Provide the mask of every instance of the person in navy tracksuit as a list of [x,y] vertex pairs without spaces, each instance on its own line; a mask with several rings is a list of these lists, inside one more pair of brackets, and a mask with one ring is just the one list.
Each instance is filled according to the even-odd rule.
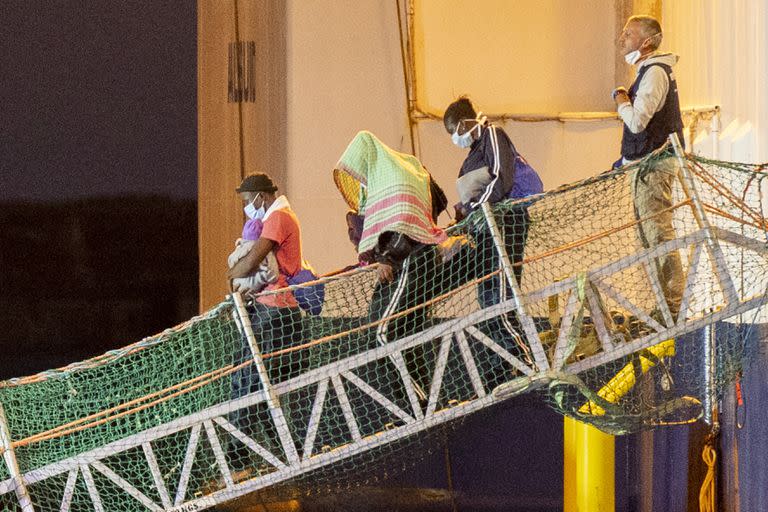
[[[457,221],[478,208],[483,202],[495,203],[508,199],[519,199],[543,192],[542,181],[536,172],[519,153],[504,129],[491,123],[477,111],[469,98],[462,96],[448,106],[443,117],[445,128],[456,146],[470,149],[460,168],[457,180],[458,203],[455,207]],[[529,218],[526,203],[509,205],[502,214],[497,216],[497,222],[503,232],[506,249],[513,267],[515,278],[520,285],[522,274],[522,261],[528,232]],[[467,268],[468,273],[480,277],[500,268],[499,260],[488,227],[483,227],[473,234],[480,260],[469,265],[475,269]],[[509,287],[501,285],[503,277],[499,275],[478,284],[478,301],[483,308],[508,300],[510,293]],[[510,337],[520,340],[520,328],[515,315],[503,315],[488,329],[495,330],[500,329],[506,339]]]

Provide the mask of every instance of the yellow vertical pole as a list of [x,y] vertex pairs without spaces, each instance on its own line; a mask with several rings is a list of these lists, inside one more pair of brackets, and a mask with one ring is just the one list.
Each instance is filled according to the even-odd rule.
[[566,417],[564,421],[564,512],[615,512],[615,449],[613,436],[606,434],[591,426]]
[[577,488],[576,475],[577,471],[576,458],[577,435],[576,425],[579,423],[569,417],[564,417],[563,429],[564,433],[564,451],[563,455],[564,469],[563,479],[564,497],[564,512],[576,512],[577,494]]

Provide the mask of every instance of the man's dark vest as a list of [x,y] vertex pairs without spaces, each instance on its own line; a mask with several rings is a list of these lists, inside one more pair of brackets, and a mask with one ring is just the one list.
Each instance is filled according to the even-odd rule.
[[627,93],[633,103],[642,79],[647,71],[653,66],[658,66],[664,70],[669,80],[668,92],[661,110],[655,113],[644,130],[636,134],[632,133],[624,123],[621,150],[622,156],[630,161],[641,158],[664,144],[670,134],[677,133],[681,144],[685,145],[682,132],[683,127],[676,81],[669,65],[658,63],[654,63],[642,67],[637,77]]

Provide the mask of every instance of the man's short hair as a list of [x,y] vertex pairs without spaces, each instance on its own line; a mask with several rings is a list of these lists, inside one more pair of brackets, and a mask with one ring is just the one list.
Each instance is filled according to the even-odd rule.
[[647,15],[634,15],[629,18],[627,22],[633,22],[638,23],[641,27],[642,34],[647,38],[650,38],[649,43],[653,50],[659,49],[663,37],[660,23],[654,17]]
[[461,96],[447,107],[443,116],[444,124],[447,128],[449,122],[454,125],[464,119],[474,119],[477,117],[477,113],[470,99],[466,96]]

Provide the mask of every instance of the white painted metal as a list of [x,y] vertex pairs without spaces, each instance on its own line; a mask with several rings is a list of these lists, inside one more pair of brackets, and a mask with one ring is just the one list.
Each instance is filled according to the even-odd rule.
[[232,487],[234,484],[231,472],[226,461],[225,455],[214,427],[210,420],[204,420],[203,425],[210,445],[211,445],[217,465],[227,487]]
[[465,335],[463,331],[455,333],[457,344],[462,358],[464,361],[467,371],[476,394],[481,398],[487,395],[478,371]]
[[299,457],[277,396],[272,388],[267,370],[263,362],[261,353],[256,340],[250,320],[250,316],[247,312],[240,293],[236,292],[232,295],[236,308],[237,314],[246,336],[253,358],[262,387],[266,393],[269,410],[280,438],[281,444],[286,455],[289,461],[294,462],[298,461]]
[[688,274],[685,287],[682,295],[679,313],[676,325],[680,325],[684,322],[698,274],[698,269],[703,248],[701,244],[696,244],[693,248],[693,253],[689,261]]
[[330,378],[338,399],[349,430],[354,442],[358,442],[362,439],[356,419],[341,379],[338,375],[335,375]]
[[526,335],[539,371],[545,371],[549,369],[549,365],[546,356],[533,320],[527,313],[524,303],[524,299],[514,275],[512,268],[506,249],[504,241],[501,235],[490,205],[488,202],[483,202],[481,206],[486,222],[489,227],[507,283],[512,291],[512,299],[515,305],[515,311]]
[[76,468],[69,473],[67,481],[65,487],[60,508],[60,512],[68,512],[70,508],[76,485],[78,473],[78,469]]
[[95,484],[92,474],[88,465],[85,464],[80,466],[79,470],[83,476],[89,496],[94,507],[94,512],[105,512],[101,498]]
[[497,354],[523,374],[528,376],[533,374],[534,370],[521,361],[499,345],[487,335],[474,326],[468,326],[465,330],[467,334],[479,341]]
[[680,182],[685,195],[692,201],[694,217],[700,228],[706,232],[707,248],[713,259],[713,270],[719,281],[728,302],[738,302],[738,295],[732,279],[728,271],[726,261],[718,242],[709,223],[705,210],[685,159],[683,151],[677,133],[669,134],[669,140],[673,148],[680,167]]
[[194,461],[194,457],[196,452],[199,441],[202,424],[198,423],[192,427],[183,463],[176,495],[174,501],[174,505],[178,506],[184,501],[191,472]]
[[160,469],[150,442],[142,443],[142,447],[152,475],[155,486],[158,491],[163,507],[168,508],[172,506],[169,493]]
[[655,320],[641,308],[637,306],[606,282],[604,281],[595,281],[596,286],[606,295],[612,299],[623,308],[633,314],[657,332],[663,331],[664,327]]
[[442,336],[441,344],[431,385],[426,414],[428,416],[435,412],[440,390],[442,385],[443,379],[452,341],[452,335],[447,334]]
[[720,109],[718,108],[714,113],[710,122],[710,132],[712,148],[712,159],[719,159],[719,139],[721,126],[721,122]]
[[606,317],[600,300],[591,282],[587,281],[585,288],[585,294],[588,301],[591,315],[591,319],[593,323],[603,351],[608,352],[612,350],[614,346],[613,340],[608,331],[605,321]]
[[346,380],[353,384],[370,397],[381,405],[390,412],[402,420],[407,423],[411,423],[415,421],[413,417],[409,415],[394,403],[376,390],[352,372],[348,371],[341,374]]
[[652,291],[656,300],[656,306],[661,313],[666,327],[672,326],[675,322],[672,318],[672,315],[664,295],[660,280],[658,274],[656,265],[646,261],[643,265],[647,274]]
[[[502,399],[485,392],[467,336],[493,350],[525,376],[510,380],[523,382],[542,377],[558,378],[556,373],[536,371],[512,355],[477,327],[489,319],[508,313],[516,308],[515,300],[510,300],[460,318],[444,322],[424,331],[316,369],[274,386],[271,394],[261,391],[211,407],[197,413],[142,432],[68,459],[25,473],[22,478],[29,485],[66,472],[70,472],[61,509],[66,509],[71,502],[79,467],[96,510],[105,510],[88,465],[92,466],[149,509],[157,506],[100,461],[141,445],[150,468],[154,457],[151,445],[154,441],[189,429],[189,439],[172,510],[182,510],[186,507],[202,509],[247,493],[297,476],[482,409]],[[224,418],[230,413],[303,388],[315,389],[317,387],[301,459],[284,461],[238,430]],[[387,393],[357,376],[355,370],[377,363],[387,364],[396,355],[402,358],[402,352],[420,345],[433,344],[437,338],[440,343],[425,413],[417,406],[413,415],[397,406]],[[682,313],[677,324],[669,329],[657,324],[660,331],[630,342],[612,345],[607,331],[600,335],[603,346],[610,348],[565,367],[567,374],[576,374],[709,324],[761,306],[765,301],[765,293],[737,303],[726,303],[714,312],[688,320]],[[600,282],[630,267],[651,262],[663,253],[689,246],[693,247],[693,260],[698,259],[707,242],[704,233],[700,231],[652,249],[595,270],[586,275],[585,292],[596,327],[601,309],[591,281]],[[238,439],[274,466],[274,470],[242,482],[234,482],[213,424]],[[186,500],[187,489],[193,470],[202,427],[206,429],[206,438],[214,452],[225,487],[206,496]],[[326,450],[318,450],[316,434],[326,399],[329,380],[334,387],[352,437],[352,442]],[[358,427],[363,411],[354,407],[345,389],[344,379],[403,420],[403,424],[363,437]],[[456,406],[438,410],[438,399],[445,383],[444,376],[455,335],[462,365],[460,369],[469,376],[479,398],[463,400]],[[730,232],[714,229],[712,233],[727,238],[728,242],[763,255],[768,252],[765,244]],[[572,323],[582,304],[571,291],[561,329]],[[696,266],[693,261],[684,296],[695,284]],[[574,289],[578,280],[574,278],[558,285],[558,291]],[[0,494],[10,492],[16,488],[10,480],[0,483]],[[411,380],[407,373],[398,372],[400,385],[406,386]],[[154,476],[157,469],[152,471],[158,495],[162,496],[160,479]],[[553,290],[551,285],[528,294],[544,296],[542,289]],[[169,509],[165,499],[161,497],[164,508]],[[564,359],[566,354],[562,350],[558,359]],[[276,445],[281,439],[271,439]]]
[[571,289],[561,320],[553,358],[552,367],[558,369],[562,367],[568,355],[566,351],[571,334],[571,328],[577,312],[580,307],[583,307],[583,303],[579,298],[576,289]]
[[329,379],[325,378],[318,383],[318,387],[309,420],[308,427],[303,452],[303,460],[308,459],[312,454],[315,438],[323,410],[326,394],[328,389]]
[[715,312],[673,327],[667,330],[657,333],[622,344],[617,345],[611,353],[602,353],[567,366],[565,370],[573,375],[592,368],[620,358],[642,349],[647,348],[667,339],[671,339],[686,333],[702,328],[710,323],[723,320],[757,308],[765,304],[768,289],[761,294],[737,305],[729,305]]
[[212,420],[233,437],[237,439],[262,458],[267,462],[278,469],[286,467],[286,465],[275,455],[251,438],[247,436],[228,421],[221,417],[217,417]]
[[156,504],[134,486],[128,482],[102,463],[100,462],[93,462],[92,467],[110,480],[116,485],[138,501],[148,509],[154,512],[162,512],[164,509]]
[[409,372],[405,361],[401,351],[398,351],[392,354],[391,358],[402,378],[406,392],[408,398],[415,416],[419,419],[423,418],[423,413],[420,405],[415,383]]
[[768,254],[768,243],[764,240],[756,240],[745,236],[741,234],[730,231],[717,227],[713,227],[712,229],[715,236],[722,241],[730,243],[758,253],[764,255]]
[[0,402],[0,448],[2,448],[3,457],[11,479],[5,488],[12,488],[16,493],[18,500],[23,512],[33,512],[34,510],[30,496],[26,486],[25,480],[21,473],[12,443],[12,439],[8,425],[7,419],[3,405]]

